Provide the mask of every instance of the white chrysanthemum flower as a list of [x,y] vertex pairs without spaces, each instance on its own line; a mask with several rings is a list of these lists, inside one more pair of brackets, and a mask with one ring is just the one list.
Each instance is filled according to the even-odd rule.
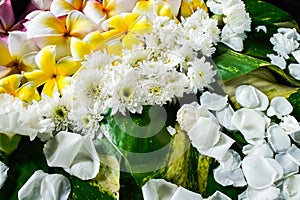
[[123,78],[114,85],[112,93],[112,97],[106,101],[106,106],[110,108],[112,108],[112,115],[119,111],[120,112],[125,115],[126,111],[126,109],[132,113],[141,113],[142,111],[141,88],[139,81],[138,83],[139,78],[139,74],[135,71],[131,70],[125,74]]
[[75,104],[79,104],[84,105],[87,107],[93,108],[94,104],[97,102],[101,105],[110,97],[110,93],[109,88],[106,87],[110,84],[112,77],[111,79],[110,74],[109,74],[103,70],[87,69],[88,70],[83,70],[79,72],[74,82],[74,92]]
[[122,60],[123,64],[128,65],[129,65],[134,68],[139,66],[139,63],[148,58],[148,51],[141,45],[137,46],[133,46],[131,50],[127,49],[124,49],[122,53]]
[[86,61],[84,61],[82,62],[82,66],[89,69],[101,69],[107,66],[113,65],[111,64],[119,58],[116,56],[112,56],[112,55],[108,53],[104,50],[105,51],[97,51],[93,52],[89,55],[86,56]]
[[209,62],[205,62],[205,58],[203,57],[200,59],[196,58],[194,61],[189,63],[190,65],[190,67],[188,69],[187,76],[189,77],[190,81],[190,86],[193,92],[195,93],[198,91],[202,91],[205,87],[209,87],[209,85],[215,81],[214,77],[217,72],[213,69],[213,67]]
[[273,37],[270,38],[270,42],[274,45],[273,50],[277,52],[278,54],[286,59],[290,58],[289,57],[289,54],[296,50],[299,46],[300,34],[298,33],[297,33],[296,29],[284,28],[279,28],[278,31],[278,33],[274,34]]

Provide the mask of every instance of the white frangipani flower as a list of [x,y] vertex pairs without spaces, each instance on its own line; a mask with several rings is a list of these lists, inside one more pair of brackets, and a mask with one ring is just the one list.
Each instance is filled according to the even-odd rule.
[[219,111],[223,109],[227,104],[227,102],[228,98],[226,94],[226,96],[222,96],[218,94],[214,93],[210,93],[209,91],[205,91],[200,97],[200,104],[206,107],[207,109],[215,111]]
[[61,131],[52,139],[47,142],[44,146],[44,152],[47,162],[48,166],[53,167],[61,167],[70,174],[80,178],[80,179],[85,180],[94,178],[98,174],[100,165],[100,160],[98,155],[96,151],[90,135],[81,136],[79,134]]
[[0,189],[2,188],[7,178],[7,174],[9,169],[4,163],[0,161]]
[[68,179],[62,175],[58,174],[50,174],[46,173],[41,170],[38,170],[31,176],[18,192],[18,199],[22,200],[29,199],[33,200],[48,199],[53,199],[67,200],[71,191],[71,185]]
[[265,119],[262,114],[258,111],[251,109],[246,108],[242,108],[235,112],[231,120],[232,124],[242,133],[245,138],[245,140],[251,144],[254,144],[265,137],[265,130],[267,126],[267,123]]
[[286,133],[278,124],[274,124],[269,127],[267,131],[268,141],[276,153],[285,152],[288,150],[291,145],[291,141],[289,137]]
[[271,164],[267,159],[261,156],[247,156],[243,159],[242,164],[242,169],[246,179],[249,186],[255,189],[263,189],[268,187],[274,184],[275,180],[276,180],[277,172]]
[[288,115],[292,112],[293,108],[289,101],[286,98],[278,96],[272,99],[270,103],[270,107],[268,108],[267,113],[268,116],[272,116],[276,115],[277,118],[282,119],[283,116],[287,116]]
[[259,90],[254,87],[250,85],[239,85],[241,86],[237,87],[235,94],[237,102],[243,107],[246,108],[254,109],[256,110],[263,111],[267,109],[269,102],[269,101],[266,95]]

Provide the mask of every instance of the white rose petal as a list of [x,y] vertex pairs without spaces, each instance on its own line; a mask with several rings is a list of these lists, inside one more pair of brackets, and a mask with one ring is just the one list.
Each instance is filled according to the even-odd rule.
[[224,133],[220,133],[220,138],[218,142],[212,147],[206,150],[202,150],[198,149],[199,152],[204,155],[209,156],[218,160],[222,160],[225,155],[227,151],[230,147],[235,141],[225,134]]
[[275,156],[275,160],[283,167],[283,173],[284,177],[286,177],[296,173],[299,171],[299,167],[296,163],[291,160],[290,156],[285,153],[280,153]]
[[300,150],[297,146],[293,144],[288,150],[287,153],[288,156],[290,156],[290,159],[298,165],[300,166]]
[[200,98],[200,104],[210,110],[217,111],[222,110],[227,104],[228,97],[226,96],[222,96],[215,93],[211,93],[207,91],[203,93]]
[[278,124],[274,124],[268,128],[268,138],[269,142],[273,149],[276,153],[282,152],[286,152],[287,150],[291,145],[291,141],[289,137],[286,133]]
[[66,171],[72,175],[76,176],[83,180],[92,179],[98,174],[100,165],[100,161],[94,145],[90,136],[89,135],[83,136],[73,133],[61,131],[52,139],[47,142],[44,147],[44,153],[47,160],[48,165],[52,167],[62,167]]
[[300,80],[300,64],[290,64],[288,67],[290,73],[295,79]]
[[283,117],[282,122],[280,124],[281,127],[285,130],[287,134],[290,134],[297,131],[300,131],[300,126],[298,122],[295,117],[294,117],[290,115]]
[[142,191],[144,199],[145,200],[170,200],[177,189],[178,187],[177,185],[173,184],[162,179],[151,179],[142,187]]
[[172,136],[176,134],[176,129],[170,126],[169,127],[168,125],[167,130],[170,134]]
[[0,161],[0,189],[2,188],[7,178],[7,173],[9,169],[4,163]]
[[297,142],[295,143],[300,144],[300,131],[297,131],[290,134],[290,135],[294,142]]
[[276,173],[275,182],[283,178],[283,168],[275,159],[271,158],[266,158],[266,159],[273,168],[274,170],[275,168]]
[[195,200],[201,200],[203,199],[201,195],[197,193],[190,191],[182,187],[178,187],[178,188],[175,192],[170,200],[180,200],[184,199]]
[[218,191],[215,192],[215,193],[206,199],[207,200],[231,200],[231,198],[230,198],[226,195]]
[[297,51],[294,51],[291,53],[298,63],[300,63],[300,50],[295,50]]
[[245,198],[240,198],[240,196],[239,195],[239,199],[244,199],[266,200],[276,199],[279,195],[280,193],[280,189],[273,186],[268,187],[263,189],[254,189],[250,187],[249,186],[245,192]]
[[284,180],[283,185],[283,189],[282,193],[285,199],[292,200],[299,200],[300,198],[300,175],[298,174],[291,176]]
[[62,175],[58,174],[54,174],[50,175],[46,173],[41,170],[38,170],[31,176],[18,192],[18,199],[21,200],[28,200],[26,199],[35,200],[45,199],[50,200],[55,200],[57,199],[64,200],[68,199],[68,197],[71,191],[71,187],[70,183],[68,179]]
[[274,155],[274,153],[272,149],[268,143],[264,140],[261,140],[263,141],[259,144],[252,145],[252,144],[245,145],[243,148],[243,153],[246,155],[259,155],[266,158],[272,158]]
[[281,56],[279,56],[272,54],[267,54],[267,58],[268,56],[271,60],[271,63],[274,65],[278,66],[279,68],[284,69],[286,68],[286,63],[285,59]]
[[246,108],[256,109],[257,110],[262,111],[266,110],[269,103],[269,101],[266,95],[259,90],[254,87],[250,85],[242,85],[238,87],[237,88],[235,94],[237,102],[243,107]]
[[255,141],[263,139],[265,136],[266,121],[264,117],[257,111],[251,109],[243,108],[235,112],[233,116],[231,121],[234,126],[242,133],[245,138],[245,140],[251,144],[255,144]]
[[249,186],[255,189],[261,189],[266,188],[272,185],[274,182],[276,178],[277,174],[276,170],[274,169],[266,159],[260,156],[247,156],[243,159],[242,164],[242,168],[246,179]]
[[231,120],[233,116],[234,112],[233,108],[228,104],[225,108],[221,110],[216,112],[216,116],[220,124],[226,128],[226,129],[231,130],[237,130],[235,126],[231,123]]
[[196,117],[197,108],[198,108],[201,106],[195,102],[194,102],[190,104],[185,104],[178,110],[177,115],[177,120],[182,130],[187,131],[188,131],[193,127],[196,122]]
[[271,117],[272,116],[276,115],[278,117],[276,118],[282,119],[282,117],[288,115],[292,112],[293,108],[289,101],[286,98],[282,97],[274,97],[271,101],[270,106],[267,111],[267,115]]

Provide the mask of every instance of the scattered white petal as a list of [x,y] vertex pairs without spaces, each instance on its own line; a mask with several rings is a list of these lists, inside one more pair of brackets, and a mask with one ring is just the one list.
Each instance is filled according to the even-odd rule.
[[283,173],[284,177],[285,177],[289,176],[298,172],[299,168],[299,167],[296,163],[291,160],[290,156],[285,153],[280,153],[275,156],[275,160],[283,167]]
[[177,120],[182,130],[187,131],[188,131],[193,127],[196,122],[196,114],[197,110],[200,106],[198,103],[194,102],[193,103],[187,104],[185,104],[178,110],[177,115]]
[[283,117],[282,122],[280,124],[281,127],[285,130],[287,134],[290,134],[297,131],[300,131],[300,126],[298,122],[295,117],[294,117],[290,115]]
[[300,62],[300,50],[295,50],[297,51],[294,51],[291,53],[299,64]]
[[257,111],[251,109],[243,108],[235,112],[233,116],[231,121],[234,126],[242,133],[245,138],[245,140],[251,144],[255,144],[256,141],[259,140],[263,139],[265,136],[265,129],[267,124],[265,118]]
[[227,105],[228,97],[226,96],[222,96],[215,93],[211,93],[207,91],[200,96],[200,104],[210,110],[217,111],[221,110]]
[[264,200],[268,200],[275,199],[279,196],[280,192],[280,189],[273,186],[268,187],[263,189],[254,189],[250,187],[248,187],[246,191],[243,193],[245,196],[246,197],[242,197],[240,194],[238,200],[244,199],[242,200],[247,199]]
[[286,152],[291,145],[291,141],[289,137],[286,133],[278,124],[274,124],[269,127],[267,131],[268,133],[268,140],[273,149],[276,153],[282,152]]
[[295,143],[300,144],[300,131],[296,131],[290,134],[290,135],[294,142],[297,142]]
[[259,155],[266,158],[272,158],[274,155],[274,153],[272,149],[269,144],[264,140],[259,144],[254,144],[256,145],[249,144],[244,146],[243,149],[243,153],[246,155],[250,155],[257,156]]
[[284,69],[286,68],[286,62],[284,58],[283,57],[272,54],[267,54],[267,58],[268,56],[271,60],[271,63],[274,65],[278,66],[279,68]]
[[266,158],[266,159],[276,172],[275,182],[281,180],[283,177],[283,168],[275,159],[271,158]]
[[300,64],[290,64],[288,67],[290,73],[295,79],[300,80]]
[[220,138],[219,140],[215,145],[210,148],[206,150],[202,150],[198,149],[199,152],[204,155],[209,156],[218,160],[222,160],[224,157],[227,151],[230,147],[235,141],[225,134],[223,133],[220,134]]
[[262,31],[265,33],[267,33],[267,29],[266,26],[260,25],[259,27],[258,25],[255,29],[257,32]]
[[243,159],[242,164],[242,168],[246,179],[249,186],[255,189],[261,189],[266,188],[270,186],[274,183],[277,173],[276,171],[270,164],[266,159],[260,156],[247,156]]
[[299,200],[300,198],[300,175],[298,174],[291,176],[284,180],[283,185],[282,193],[284,198],[284,199],[293,200]]
[[170,126],[169,127],[168,125],[167,130],[171,136],[175,135],[176,133],[176,129]]
[[151,179],[142,187],[142,191],[144,199],[145,200],[167,200],[171,199],[171,198],[177,189],[178,187],[177,185],[173,184],[162,179]]
[[287,153],[288,156],[290,156],[290,159],[298,165],[300,166],[300,150],[297,146],[293,144],[288,150]]
[[231,120],[233,116],[234,112],[233,108],[228,104],[225,108],[221,110],[216,112],[216,116],[220,124],[224,127],[229,130],[237,130],[235,126],[231,123]]
[[7,173],[9,169],[4,163],[0,161],[0,189],[2,188],[7,178]]
[[259,90],[254,87],[250,85],[242,85],[238,87],[237,88],[235,94],[237,102],[243,107],[246,108],[256,109],[257,110],[262,111],[266,110],[269,103],[269,101],[266,95]]
[[230,198],[226,195],[220,192],[221,191],[216,191],[215,193],[206,199],[207,200],[231,200],[231,198]]
[[80,179],[85,180],[94,178],[98,174],[100,165],[100,161],[94,145],[90,136],[89,135],[83,136],[73,133],[61,131],[52,139],[47,142],[44,147],[44,153],[49,167],[61,167],[70,174],[80,178]]
[[67,200],[69,195],[71,191],[71,187],[70,183],[68,179],[62,175],[58,174],[52,174],[50,175],[46,173],[41,170],[38,170],[31,176],[18,192],[18,198],[19,200],[23,200],[27,199],[34,200],[46,199],[53,200],[58,199],[63,200]]
[[202,198],[203,197],[199,194],[188,190],[180,186],[175,192],[170,200],[180,200],[184,199],[195,200],[201,200]]
[[278,117],[276,118],[282,119],[282,117],[288,115],[292,112],[293,108],[289,101],[287,99],[283,97],[277,96],[272,99],[270,103],[270,106],[267,111],[267,115],[271,117],[272,116],[276,115]]

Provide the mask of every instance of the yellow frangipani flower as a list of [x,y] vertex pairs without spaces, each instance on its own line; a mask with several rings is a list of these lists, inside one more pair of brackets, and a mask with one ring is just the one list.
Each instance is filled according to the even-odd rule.
[[182,3],[180,10],[180,15],[184,17],[188,17],[192,15],[194,12],[195,11],[199,8],[203,9],[206,12],[208,12],[208,9],[204,1],[202,0],[183,0]]
[[41,98],[40,97],[36,88],[33,82],[28,82],[24,84],[21,87],[23,76],[24,75],[17,74],[13,74],[1,79],[0,82],[0,93],[6,93],[14,96],[24,101],[30,102],[30,101],[34,100],[38,100]]
[[80,63],[76,61],[70,57],[65,57],[61,59],[56,62],[55,55],[56,51],[54,45],[50,45],[43,48],[37,55],[35,60],[40,69],[29,72],[24,74],[27,79],[34,82],[37,87],[43,85],[42,93],[47,95],[53,98],[53,93],[57,91],[61,94],[64,88],[69,84],[70,80],[70,76],[74,74],[80,67]]
[[150,18],[152,19],[156,17],[157,16],[167,16],[171,18],[176,18],[176,17],[178,14],[181,3],[181,0],[164,0],[160,1],[156,0],[139,0],[135,6],[133,10],[134,13],[145,14]]
[[125,48],[131,49],[133,45],[138,45],[139,41],[138,34],[140,34],[148,32],[151,30],[151,25],[148,18],[144,15],[140,15],[136,13],[122,13],[122,14],[114,16],[105,21],[103,24],[104,29],[108,31],[102,33],[102,35],[107,42],[110,42],[116,39],[121,39],[122,43]]

